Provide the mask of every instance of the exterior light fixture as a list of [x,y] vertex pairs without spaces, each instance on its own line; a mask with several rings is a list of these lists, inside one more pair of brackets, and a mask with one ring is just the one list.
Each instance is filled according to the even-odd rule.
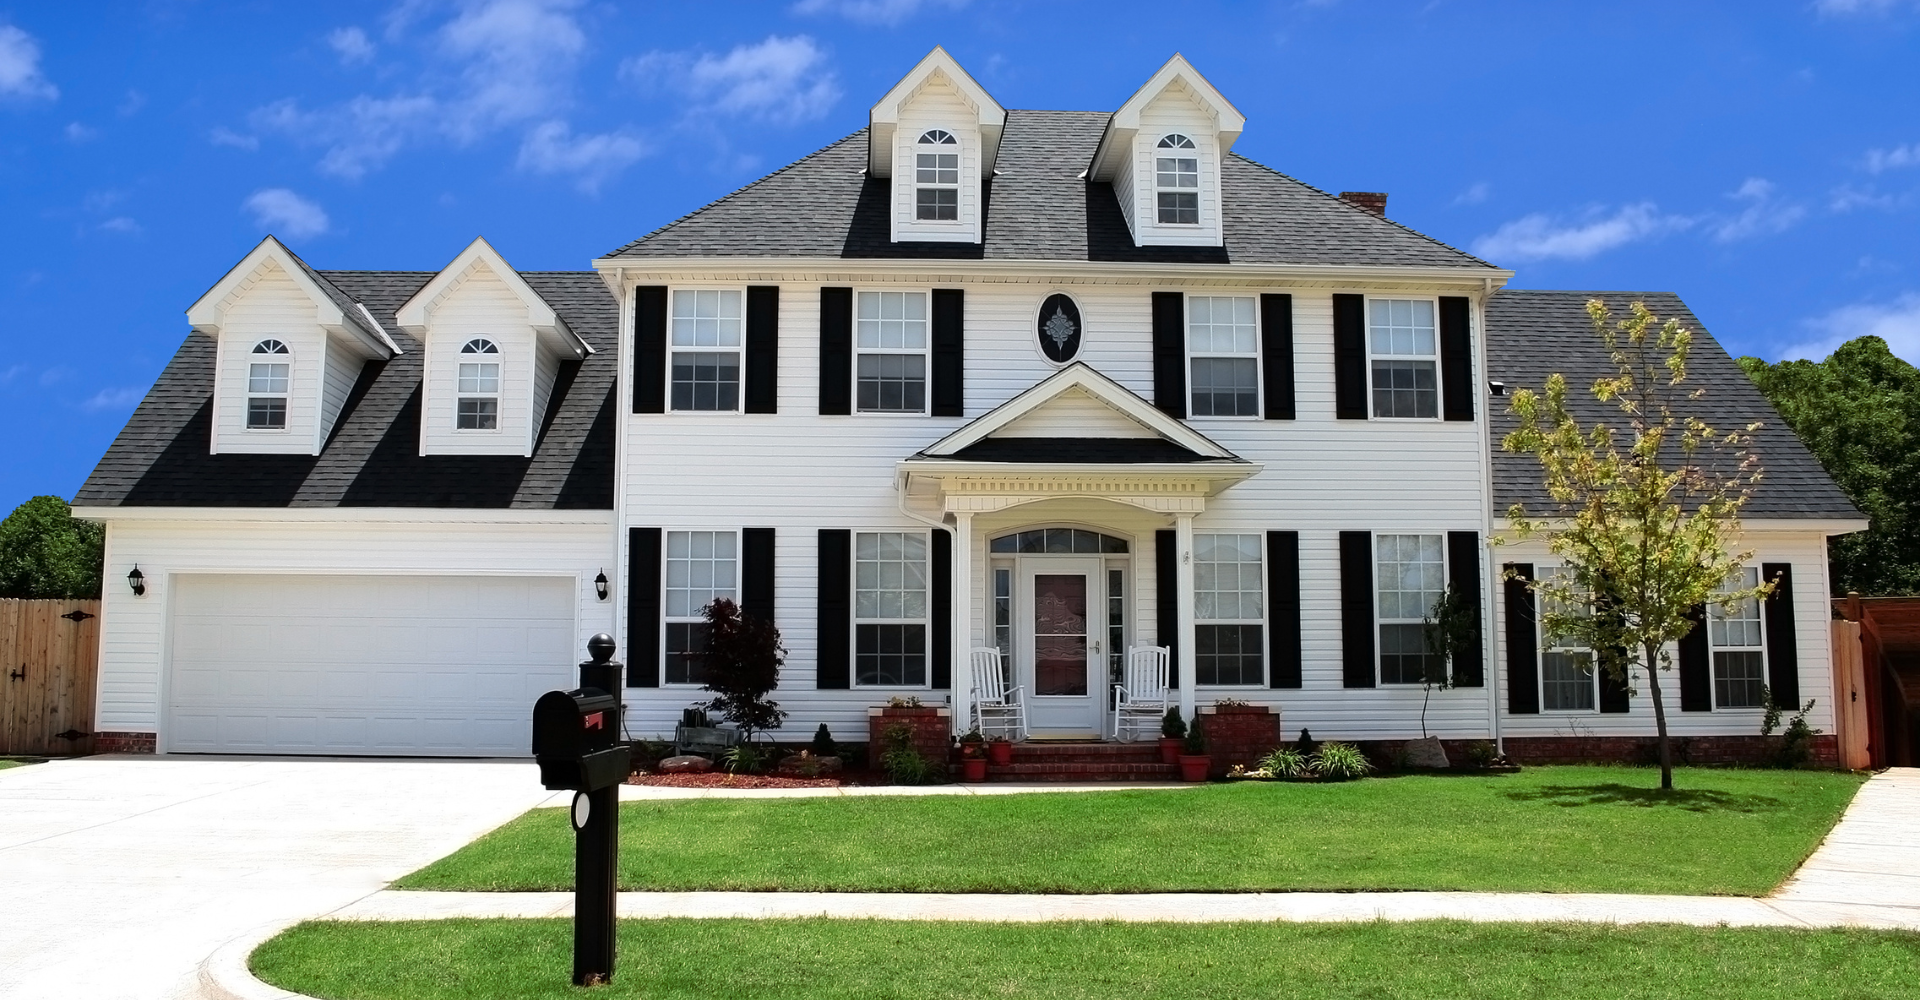
[[136,597],[143,596],[146,590],[144,574],[140,570],[136,564],[127,577],[131,590]]
[[603,570],[595,578],[594,583],[596,592],[599,600],[604,601],[608,599],[609,593],[609,581]]

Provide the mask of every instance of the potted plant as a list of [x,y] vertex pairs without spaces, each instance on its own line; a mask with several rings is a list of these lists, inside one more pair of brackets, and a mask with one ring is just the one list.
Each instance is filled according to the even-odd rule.
[[1196,717],[1191,726],[1187,728],[1182,750],[1178,760],[1183,780],[1190,782],[1203,782],[1207,780],[1211,766],[1211,757],[1208,753],[1203,719]]
[[980,782],[985,780],[987,761],[984,737],[977,726],[957,738],[961,756],[962,780],[968,782]]
[[1159,743],[1162,762],[1169,765],[1177,763],[1182,744],[1187,732],[1187,727],[1181,716],[1177,706],[1169,706],[1163,718]]
[[988,738],[987,747],[989,763],[995,766],[1005,767],[1011,764],[1013,744],[1006,736],[998,735]]

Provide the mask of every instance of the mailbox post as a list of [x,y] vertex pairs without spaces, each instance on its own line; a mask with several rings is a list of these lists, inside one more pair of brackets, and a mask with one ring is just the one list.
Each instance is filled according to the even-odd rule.
[[618,742],[622,730],[621,665],[610,658],[616,646],[610,635],[598,634],[587,645],[592,659],[580,665],[581,685],[577,690],[547,692],[537,700],[533,715],[532,747],[545,788],[575,791],[570,814],[575,833],[575,918],[573,982],[576,986],[611,983],[615,953],[618,793],[631,768],[629,748]]

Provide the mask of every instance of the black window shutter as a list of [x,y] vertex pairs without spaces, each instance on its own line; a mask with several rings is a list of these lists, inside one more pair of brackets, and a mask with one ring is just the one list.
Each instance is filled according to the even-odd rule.
[[775,529],[771,528],[743,528],[741,571],[741,609],[743,613],[770,622],[776,622],[775,601]]
[[1678,664],[1681,711],[1710,711],[1712,707],[1711,672],[1708,628],[1706,622],[1706,605],[1700,605],[1692,609],[1687,616],[1693,621],[1693,627],[1678,643]]
[[661,528],[629,528],[629,556],[626,586],[628,613],[626,653],[628,687],[660,687],[661,578],[662,534]]
[[820,393],[819,412],[823,415],[846,415],[851,413],[852,391],[853,290],[846,287],[823,287],[820,291]]
[[1291,420],[1296,418],[1294,373],[1292,294],[1262,294],[1260,298],[1264,387],[1265,395],[1265,418],[1272,420]]
[[1797,651],[1791,571],[1791,565],[1784,563],[1765,563],[1762,568],[1763,580],[1775,581],[1775,589],[1765,602],[1764,615],[1769,688],[1774,704],[1788,711],[1796,711],[1800,708]]
[[1480,554],[1482,550],[1479,533],[1472,531],[1449,531],[1447,535],[1451,586],[1459,593],[1467,595],[1471,602],[1472,637],[1469,649],[1456,655],[1452,667],[1453,684],[1457,687],[1484,687],[1485,663],[1484,640],[1481,625],[1481,595]]
[[1178,619],[1177,606],[1178,592],[1176,531],[1159,529],[1155,534],[1156,578],[1156,623],[1159,644],[1169,649],[1169,682],[1172,687],[1179,687]]
[[1367,419],[1369,415],[1367,359],[1365,336],[1365,296],[1356,294],[1334,294],[1332,298],[1333,306],[1336,406],[1336,419]]
[[1509,715],[1538,714],[1540,710],[1538,679],[1538,636],[1536,628],[1535,596],[1528,584],[1534,579],[1535,567],[1531,564],[1508,563],[1504,566],[1505,644]]
[[1439,302],[1439,318],[1442,378],[1442,407],[1444,419],[1450,421],[1470,421],[1474,419],[1475,388],[1472,367],[1470,303],[1465,297],[1440,297]]
[[1374,612],[1372,533],[1365,531],[1342,531],[1339,535],[1341,574],[1343,686],[1349,688],[1371,688],[1376,686],[1376,646]]
[[747,290],[745,343],[744,410],[748,413],[777,413],[777,401],[780,286],[749,286]]
[[964,416],[964,291],[959,289],[934,289],[931,294],[931,359],[930,414],[934,416]]
[[1154,369],[1154,405],[1163,412],[1176,418],[1184,419],[1187,414],[1186,381],[1186,355],[1184,331],[1184,294],[1176,292],[1154,292],[1152,296],[1152,353]]
[[665,411],[666,390],[668,303],[668,290],[666,286],[639,286],[635,290],[634,340],[632,409],[634,413],[661,413]]
[[946,530],[936,529],[931,532],[929,607],[929,638],[930,688],[947,689],[952,687],[951,673],[952,657],[952,565],[951,551],[952,537]]
[[1299,533],[1295,531],[1268,531],[1266,535],[1268,564],[1268,602],[1267,615],[1269,658],[1268,673],[1270,688],[1300,688],[1302,684],[1302,659],[1301,602],[1299,567]]
[[1629,713],[1631,692],[1624,677],[1616,678],[1613,673],[1600,666],[1595,667],[1600,671],[1599,682],[1599,711],[1603,713],[1618,714]]
[[816,689],[846,689],[850,687],[851,574],[850,569],[851,531],[844,529],[821,529],[818,534],[817,616],[818,652],[816,671]]

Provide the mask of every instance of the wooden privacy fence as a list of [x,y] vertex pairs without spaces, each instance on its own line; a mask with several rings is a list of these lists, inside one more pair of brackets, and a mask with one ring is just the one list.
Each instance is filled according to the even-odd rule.
[[91,752],[99,638],[99,600],[62,601],[0,599],[0,691],[0,755],[81,754]]

